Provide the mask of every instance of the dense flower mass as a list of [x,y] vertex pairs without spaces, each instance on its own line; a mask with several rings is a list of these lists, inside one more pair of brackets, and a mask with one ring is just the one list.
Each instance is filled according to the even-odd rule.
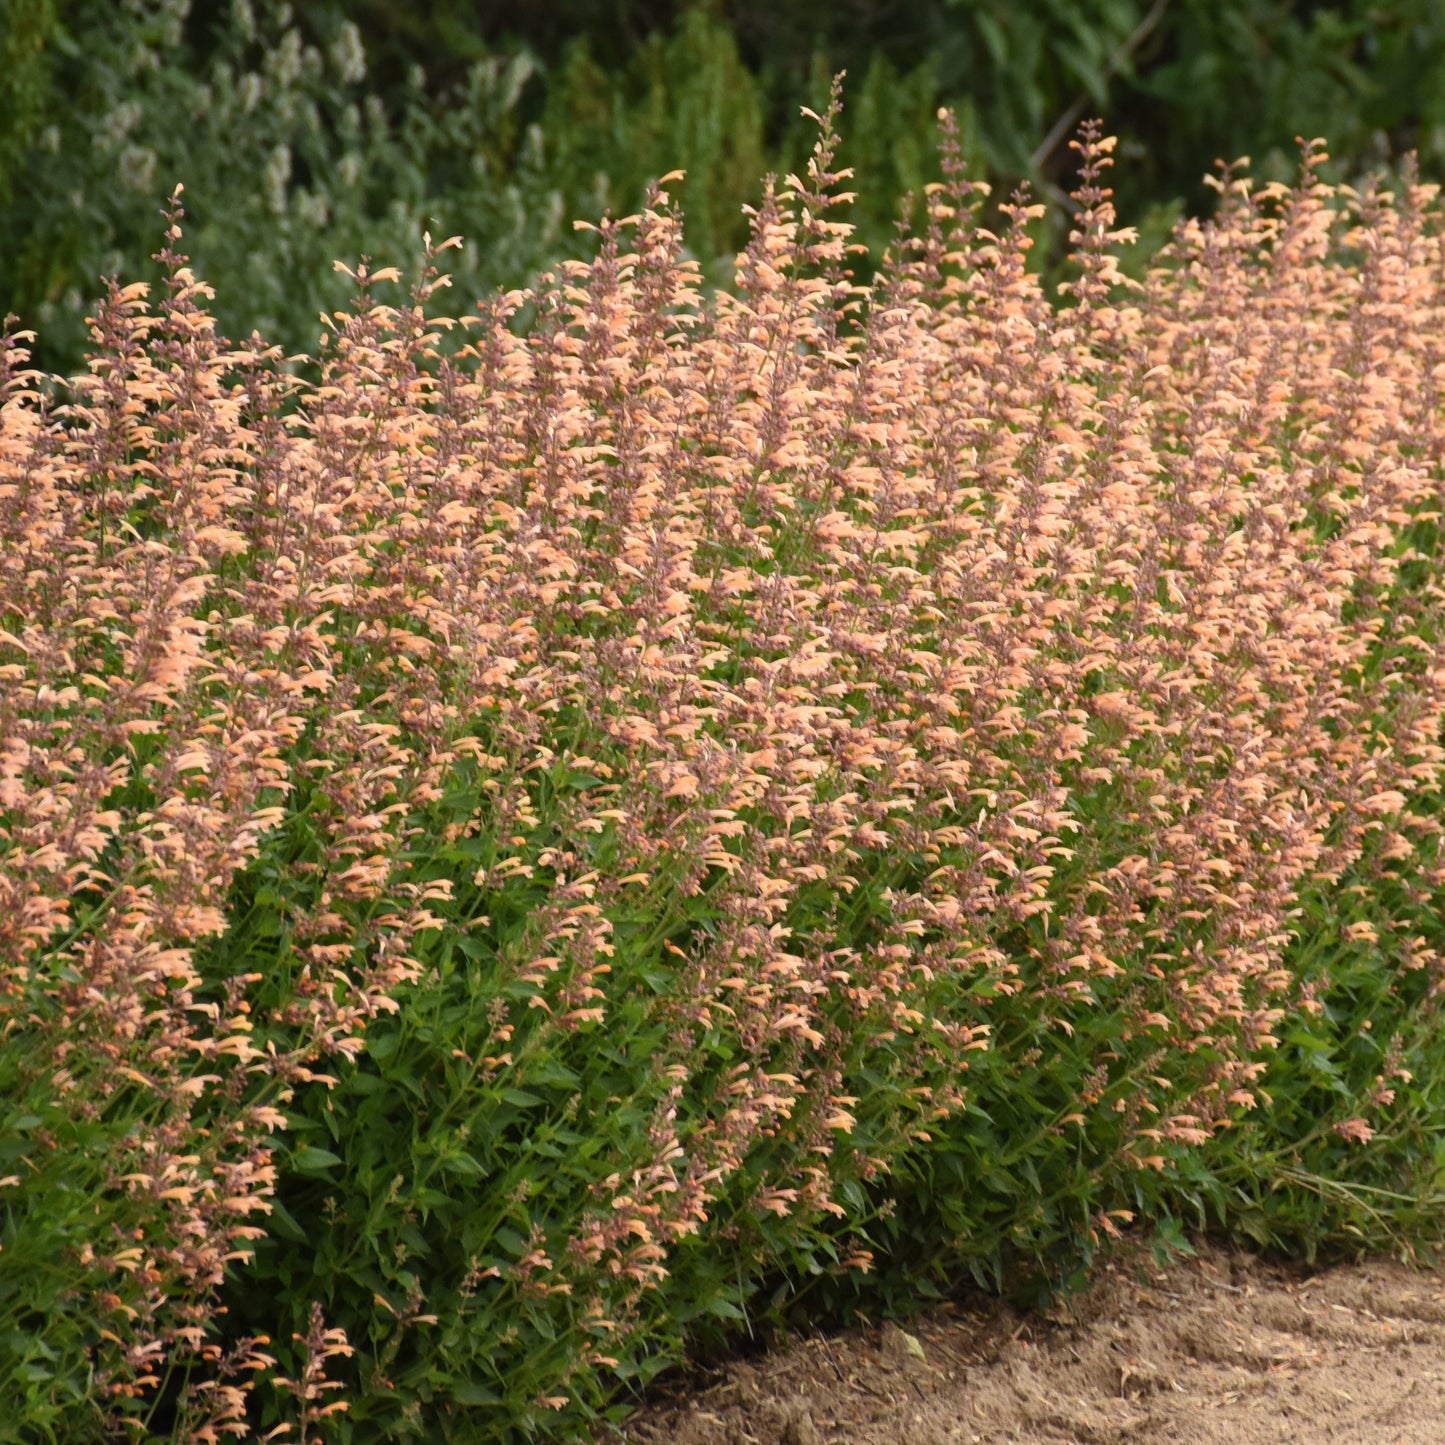
[[[890,1173],[1019,1091],[1036,1135],[989,1136],[978,1157],[1015,1182],[1060,1148],[1120,1186],[1085,1203],[1077,1239],[1115,1232],[1136,1199],[1271,1100],[1261,1081],[1282,1031],[1322,1008],[1312,977],[1287,965],[1303,902],[1350,875],[1435,891],[1444,670],[1439,655],[1445,244],[1434,186],[1332,190],[1311,146],[1297,187],[1258,186],[1226,167],[1214,220],[1184,223],[1143,284],[1120,273],[1102,133],[1083,130],[1074,279],[1056,308],[1025,265],[1035,207],[1018,197],[993,235],[944,135],[948,178],[870,287],[854,286],[829,119],[807,175],[765,189],[732,289],[706,299],[664,190],[640,217],[603,225],[599,254],[454,320],[435,314],[444,244],[405,305],[379,300],[396,273],[357,267],[355,306],[329,319],[315,371],[217,337],[171,221],[164,294],[114,287],[97,312],[89,372],[64,384],[28,371],[20,335],[0,352],[0,1070],[4,1328],[0,1392],[40,1423],[174,1430],[176,1438],[417,1430],[567,1407],[627,1354],[679,1260],[728,1240],[783,1258],[791,1231],[828,1242],[838,1272],[876,1264]],[[468,1130],[436,1124],[435,1164],[380,1160],[371,1228],[409,1219],[405,1268],[366,1276],[355,1304],[319,1286],[271,1323],[243,1282],[297,1235],[318,1238],[277,1170],[322,1176],[316,1207],[348,1219],[346,1102],[375,1094],[410,1037],[445,1027],[419,1002],[471,977],[466,1029],[439,1050],[434,1097],[492,1101]],[[1340,1148],[1364,1148],[1390,1111],[1400,1056],[1382,1057],[1372,1110],[1334,1121]],[[1435,940],[1402,932],[1403,968],[1433,1009],[1445,968]],[[404,1373],[478,1320],[467,1378]],[[534,1328],[547,1340],[547,1380],[516,1367]],[[444,1249],[428,1231],[456,1199],[468,1218]],[[226,1275],[243,1281],[230,1317],[217,1313]],[[588,1152],[614,1123],[631,1143]],[[1034,1229],[1025,1194],[1006,1229]]]

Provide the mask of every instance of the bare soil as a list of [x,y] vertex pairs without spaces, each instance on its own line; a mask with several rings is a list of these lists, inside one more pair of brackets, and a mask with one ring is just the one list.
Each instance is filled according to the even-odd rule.
[[1445,1440],[1445,1272],[1423,1272],[1383,1260],[1307,1273],[1218,1247],[1201,1246],[1199,1256],[1164,1269],[1121,1259],[1106,1267],[1091,1293],[1045,1313],[1024,1316],[999,1303],[975,1301],[934,1312],[908,1324],[796,1340],[768,1355],[730,1361],[659,1388],[613,1439],[639,1445],[943,1445],[947,1442],[1016,1442],[1021,1445],[1169,1442],[1184,1445],[1433,1445]]

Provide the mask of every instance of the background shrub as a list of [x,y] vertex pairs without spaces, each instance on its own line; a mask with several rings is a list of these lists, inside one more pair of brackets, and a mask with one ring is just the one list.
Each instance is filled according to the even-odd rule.
[[1201,213],[1212,200],[1202,177],[1215,157],[1253,156],[1262,180],[1290,179],[1297,135],[1331,134],[1342,180],[1413,148],[1430,174],[1445,155],[1445,19],[1432,0],[1345,0],[1289,6],[1270,0],[922,0],[854,0],[849,4],[595,0],[521,7],[470,0],[433,0],[401,10],[377,0],[339,0],[296,7],[278,0],[14,0],[0,18],[0,251],[0,307],[40,330],[38,359],[56,371],[79,368],[102,276],[148,277],[158,208],[178,180],[188,186],[188,248],[215,286],[222,333],[242,339],[255,327],[289,352],[314,352],[318,313],[342,304],[347,292],[331,261],[369,255],[414,263],[421,230],[469,238],[451,269],[464,295],[525,284],[550,261],[589,254],[590,233],[571,231],[571,219],[636,213],[654,176],[685,168],[690,248],[711,284],[726,281],[763,173],[797,171],[813,142],[798,103],[822,107],[833,72],[849,71],[858,237],[878,256],[892,237],[899,197],[938,179],[931,136],[937,108],[955,108],[971,165],[1003,201],[1023,178],[1052,201],[1030,261],[1057,278],[1069,248],[1066,193],[1075,182],[1067,139],[1084,113],[1109,113],[1128,160],[1119,201],[1152,254],[1180,213]]

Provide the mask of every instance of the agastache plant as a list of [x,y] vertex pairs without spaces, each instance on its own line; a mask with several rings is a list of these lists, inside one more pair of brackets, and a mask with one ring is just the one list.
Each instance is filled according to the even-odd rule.
[[[600,224],[597,253],[454,318],[439,311],[449,240],[433,246],[408,297],[393,268],[351,267],[357,295],[309,360],[217,336],[170,205],[161,293],[113,284],[95,311],[88,371],[67,381],[30,372],[19,331],[0,350],[0,1149],[0,1396],[52,1438],[479,1439],[576,1426],[704,1326],[799,1296],[815,1277],[866,1293],[868,1273],[907,1254],[898,1209],[935,1211],[941,1259],[1000,1278],[1011,1260],[1084,1256],[1147,1207],[1164,1216],[1213,1149],[1272,1108],[1265,1078],[1283,1033],[1322,1012],[1329,981],[1291,963],[1312,910],[1348,877],[1399,888],[1416,909],[1439,892],[1440,606],[1442,223],[1435,187],[1331,187],[1314,143],[1292,188],[1221,167],[1216,217],[1183,223],[1142,281],[1128,279],[1107,184],[1114,143],[1094,124],[1079,132],[1073,276],[1056,305],[1027,263],[1038,207],[1020,193],[985,216],[949,117],[921,234],[901,237],[869,285],[855,280],[834,100],[806,174],[765,182],[731,288],[706,296],[664,177],[641,215]],[[1398,1039],[1327,1132],[1343,1148],[1369,1147],[1412,1072]],[[1409,967],[1439,999],[1445,956],[1401,921]]]

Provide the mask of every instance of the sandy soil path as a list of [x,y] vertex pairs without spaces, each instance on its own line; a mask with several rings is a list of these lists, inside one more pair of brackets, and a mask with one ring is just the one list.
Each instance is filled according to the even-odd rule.
[[1119,1262],[1108,1269],[1090,1295],[1045,1315],[1023,1316],[998,1305],[962,1306],[928,1315],[905,1332],[894,1326],[797,1341],[773,1354],[734,1361],[660,1390],[612,1441],[646,1445],[927,1445],[1015,1442],[1019,1445],[1123,1445],[1441,1445],[1445,1440],[1445,1272],[1423,1273],[1382,1261],[1312,1273],[1267,1265],[1249,1256],[1212,1247],[1166,1271]]

